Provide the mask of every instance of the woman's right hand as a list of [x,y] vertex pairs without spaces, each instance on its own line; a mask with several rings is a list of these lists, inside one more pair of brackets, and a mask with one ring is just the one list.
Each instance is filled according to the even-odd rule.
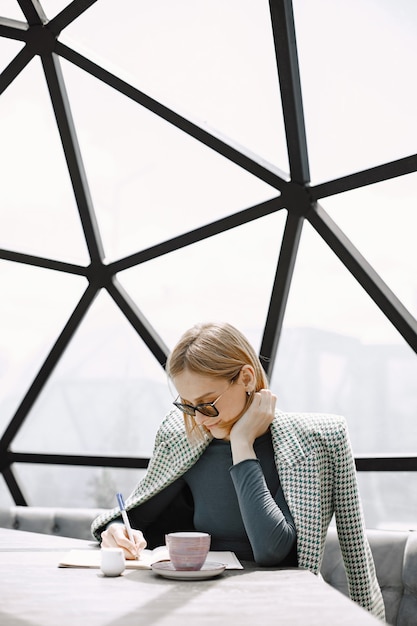
[[139,554],[147,545],[146,541],[141,531],[132,529],[134,543],[129,539],[125,525],[121,523],[115,522],[110,525],[106,530],[101,533],[102,543],[102,547],[105,548],[117,547],[123,549],[125,558],[130,560],[138,558]]
[[232,427],[229,437],[231,445],[233,465],[247,459],[256,459],[254,448],[255,439],[264,434],[269,428],[275,416],[276,396],[268,389],[262,389],[258,392],[255,392],[252,403],[246,411]]

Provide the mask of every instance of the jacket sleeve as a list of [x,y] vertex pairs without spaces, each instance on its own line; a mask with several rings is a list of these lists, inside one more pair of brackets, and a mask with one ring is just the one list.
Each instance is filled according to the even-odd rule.
[[[209,438],[194,446],[189,443],[186,436],[182,414],[176,410],[171,410],[161,424],[156,435],[153,451],[145,476],[139,481],[135,488],[126,500],[126,506],[127,512],[144,503],[167,487],[183,475],[197,460],[209,443]],[[101,542],[101,533],[108,524],[119,517],[119,509],[116,507],[100,515],[92,522],[91,529],[92,535]]]
[[[146,474],[137,484],[133,491],[126,500],[126,509],[129,510],[146,501],[161,490],[169,481],[166,480],[164,474],[164,468],[169,465],[168,454],[166,447],[164,438],[160,428],[157,433],[154,445],[153,453],[148,466]],[[103,513],[93,520],[91,527],[91,532],[95,539],[101,542],[101,534],[111,522],[117,520],[120,516],[120,512],[117,506]]]
[[338,536],[346,572],[350,597],[377,617],[385,620],[385,611],[381,591],[377,580],[373,558],[367,537],[357,481],[355,463],[345,422],[336,449],[334,467],[334,507]]

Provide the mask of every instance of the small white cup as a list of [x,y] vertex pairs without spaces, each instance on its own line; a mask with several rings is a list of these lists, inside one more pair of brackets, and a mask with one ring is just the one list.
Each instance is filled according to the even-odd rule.
[[101,570],[104,575],[109,577],[113,577],[121,575],[125,569],[125,560],[123,550],[120,548],[101,548]]

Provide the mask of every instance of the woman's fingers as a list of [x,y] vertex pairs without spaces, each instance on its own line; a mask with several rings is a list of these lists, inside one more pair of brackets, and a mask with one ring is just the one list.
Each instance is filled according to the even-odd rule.
[[147,543],[141,531],[137,531],[133,530],[133,535],[137,552],[138,555],[142,550],[146,548]]
[[231,437],[245,438],[251,445],[256,438],[264,433],[268,429],[274,418],[275,413],[276,397],[269,389],[263,389],[254,394],[253,402],[245,413],[234,425],[231,432]]
[[253,406],[253,410],[259,420],[264,421],[269,424],[273,421],[275,413],[276,400],[277,400],[276,396],[268,389],[263,389],[255,393],[255,398],[249,410],[250,411]]
[[103,531],[101,535],[102,539],[102,547],[117,547],[122,548],[126,559],[136,559],[140,553],[146,546],[146,542],[141,531],[137,530],[132,530],[134,542],[132,542],[129,538],[124,524],[118,523],[114,523],[109,526],[107,530]]

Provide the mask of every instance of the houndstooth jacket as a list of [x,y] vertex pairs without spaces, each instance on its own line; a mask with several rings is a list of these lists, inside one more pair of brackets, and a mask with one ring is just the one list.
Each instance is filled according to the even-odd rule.
[[[379,618],[384,619],[384,606],[382,596],[376,577],[372,554],[365,533],[365,527],[357,484],[355,466],[344,417],[326,414],[286,413],[277,410],[271,429],[276,464],[284,494],[297,528],[297,551],[299,567],[308,569],[317,575],[320,571],[326,535],[331,518],[334,513],[348,581],[350,597]],[[127,510],[140,505],[162,490],[182,475],[196,462],[210,442],[210,436],[198,444],[192,444],[187,440],[182,414],[175,408],[166,417],[156,435],[154,450],[146,474],[126,501]],[[99,540],[103,527],[119,515],[119,510],[115,508],[101,515],[93,521],[91,529],[94,536]]]

